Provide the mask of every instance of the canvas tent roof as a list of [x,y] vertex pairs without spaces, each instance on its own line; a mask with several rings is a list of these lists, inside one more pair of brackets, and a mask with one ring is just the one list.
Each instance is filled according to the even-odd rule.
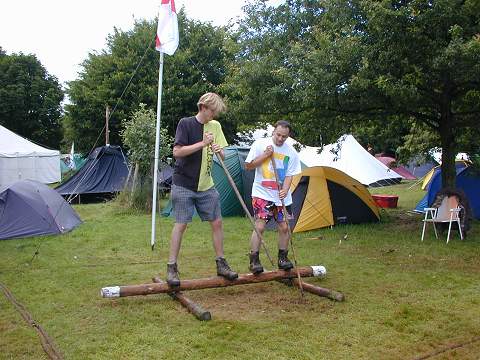
[[356,140],[352,135],[347,134],[340,137],[335,144],[325,145],[318,158],[318,163],[322,166],[332,167],[338,169],[357,180],[361,183],[365,185],[374,187],[394,184],[400,182],[402,177],[390,169],[365,150]]
[[394,171],[405,179],[408,180],[413,180],[417,178],[404,167],[402,166],[397,166],[396,159],[392,157],[388,156],[381,156],[375,155],[376,159],[383,163],[385,165],[389,168]]
[[106,146],[98,147],[90,153],[87,161],[78,172],[55,189],[62,195],[81,194],[100,194],[122,191],[129,172],[127,160],[119,146],[106,145]]
[[35,180],[44,183],[52,183],[59,182],[61,178],[60,169],[60,151],[48,149],[34,143],[20,136],[0,125],[0,187],[9,185],[19,180],[28,179]]
[[22,180],[0,189],[0,239],[7,239],[32,236],[63,233],[71,230],[80,224],[81,220],[73,209],[57,192],[46,185],[40,183],[32,180]]

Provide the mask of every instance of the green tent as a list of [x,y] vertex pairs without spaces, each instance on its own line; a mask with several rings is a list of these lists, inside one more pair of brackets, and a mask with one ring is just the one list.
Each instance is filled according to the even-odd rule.
[[[229,146],[224,149],[225,156],[224,163],[234,181],[248,208],[252,213],[251,204],[251,189],[255,172],[253,171],[246,171],[244,167],[244,163],[249,151],[248,147]],[[212,175],[216,188],[220,195],[222,217],[244,215],[244,211],[223,169],[215,155],[212,171]],[[172,206],[170,201],[162,211],[162,216],[170,216],[172,212]]]

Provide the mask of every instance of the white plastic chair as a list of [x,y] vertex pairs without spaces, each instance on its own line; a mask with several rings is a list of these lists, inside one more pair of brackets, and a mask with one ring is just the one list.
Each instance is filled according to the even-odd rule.
[[435,223],[449,223],[447,238],[446,244],[448,244],[450,238],[452,223],[455,222],[457,223],[460,236],[461,240],[463,240],[463,236],[461,228],[460,217],[460,208],[456,197],[450,196],[443,199],[440,207],[436,208],[425,208],[425,215],[421,240],[423,241],[425,233],[426,225],[429,222],[432,222],[436,238],[438,238],[438,234],[436,228]]

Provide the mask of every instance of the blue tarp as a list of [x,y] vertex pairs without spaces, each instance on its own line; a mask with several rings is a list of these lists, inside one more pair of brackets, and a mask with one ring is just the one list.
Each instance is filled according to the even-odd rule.
[[0,190],[0,239],[7,239],[32,236],[63,233],[71,230],[80,224],[81,220],[77,214],[69,204],[54,190],[45,185],[33,180],[22,180],[8,186]]

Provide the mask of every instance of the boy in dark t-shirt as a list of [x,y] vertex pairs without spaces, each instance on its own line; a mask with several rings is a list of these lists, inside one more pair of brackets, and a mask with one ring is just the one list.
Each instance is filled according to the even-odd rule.
[[180,286],[178,271],[177,260],[183,235],[196,210],[202,221],[209,221],[211,225],[213,243],[216,255],[217,274],[231,280],[237,279],[238,274],[231,269],[224,257],[223,244],[224,238],[219,195],[215,187],[211,176],[213,153],[224,158],[223,148],[228,145],[224,136],[220,123],[212,119],[225,110],[225,106],[220,96],[214,93],[205,93],[197,102],[198,112],[196,116],[181,119],[177,127],[173,151],[176,161],[174,170],[171,197],[175,219],[175,223],[172,230],[169,257],[167,265],[167,283],[171,286]]

